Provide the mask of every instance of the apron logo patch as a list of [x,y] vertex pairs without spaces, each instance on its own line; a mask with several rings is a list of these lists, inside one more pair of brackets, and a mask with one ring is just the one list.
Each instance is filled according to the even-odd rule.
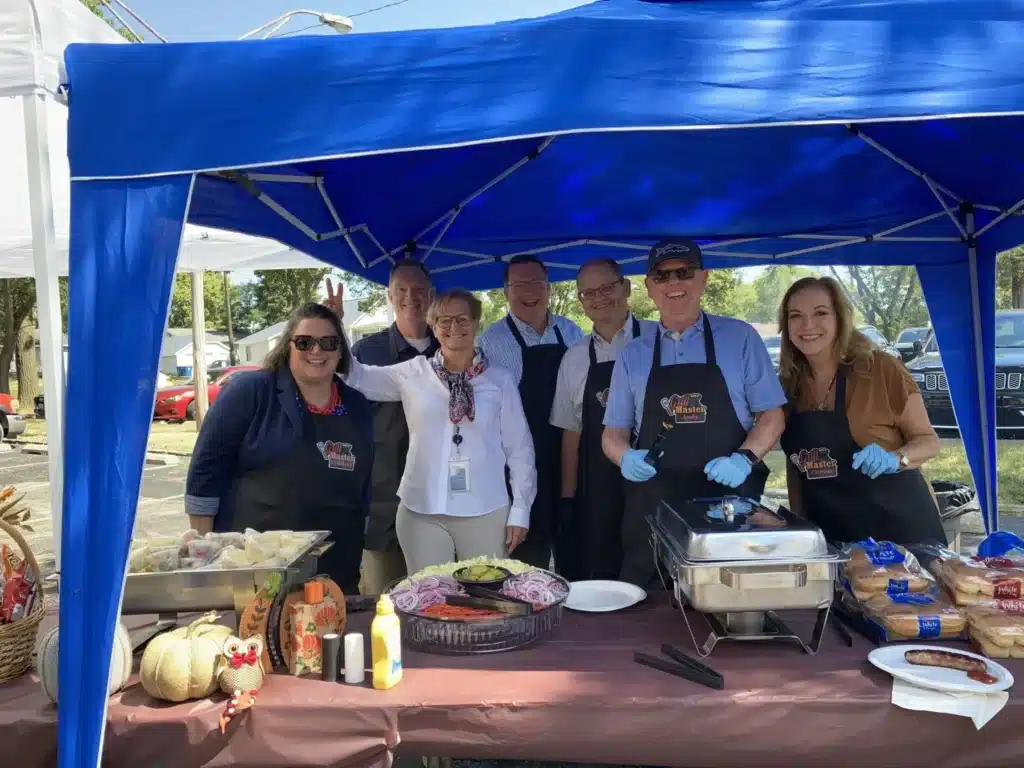
[[675,394],[670,397],[662,399],[660,404],[669,416],[673,417],[675,424],[682,424],[705,423],[707,416],[707,406],[702,403],[702,393],[688,393],[683,395]]
[[609,388],[596,392],[596,398],[598,402],[602,409],[606,408],[607,400],[608,400]]
[[808,450],[803,449],[796,453],[790,455],[790,459],[798,470],[806,476],[808,480],[835,478],[838,476],[838,461],[830,456],[830,448],[820,447]]
[[347,471],[353,471],[356,463],[356,458],[353,453],[352,448],[352,444],[331,441],[317,442],[317,447],[328,464],[329,468]]

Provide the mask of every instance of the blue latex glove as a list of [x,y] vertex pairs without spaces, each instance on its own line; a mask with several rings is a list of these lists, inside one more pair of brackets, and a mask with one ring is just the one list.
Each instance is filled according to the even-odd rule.
[[714,482],[733,488],[739,487],[747,478],[751,472],[752,466],[749,460],[738,452],[726,457],[720,457],[712,460],[705,466],[704,471],[708,478]]
[[853,457],[852,468],[861,472],[873,479],[885,474],[896,473],[899,469],[899,459],[895,454],[887,451],[877,444],[872,443],[854,454]]
[[644,482],[654,477],[657,471],[657,469],[644,461],[648,450],[630,449],[623,456],[620,464],[622,476],[628,480],[635,482]]

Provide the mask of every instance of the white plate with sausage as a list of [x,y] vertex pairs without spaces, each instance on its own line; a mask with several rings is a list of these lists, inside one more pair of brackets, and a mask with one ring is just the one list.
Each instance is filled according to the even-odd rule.
[[960,693],[990,693],[1008,690],[1014,683],[1013,676],[1005,667],[983,656],[974,653],[929,645],[906,644],[882,647],[871,651],[867,657],[870,663],[895,677],[919,686],[941,691]]

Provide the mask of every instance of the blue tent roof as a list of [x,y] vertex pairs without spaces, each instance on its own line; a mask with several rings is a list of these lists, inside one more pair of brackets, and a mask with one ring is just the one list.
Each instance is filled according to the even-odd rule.
[[[182,221],[271,236],[343,268],[382,280],[391,261],[408,251],[426,262],[438,284],[482,288],[500,285],[502,259],[523,251],[541,252],[558,280],[594,254],[611,254],[637,272],[646,248],[662,235],[683,234],[703,240],[711,266],[787,263],[915,264],[924,286],[980,497],[990,525],[996,525],[993,342],[995,252],[1024,240],[1024,141],[1024,71],[1021,66],[1024,0],[693,0],[673,3],[605,0],[552,16],[472,28],[260,41],[142,46],[73,46],[68,49],[72,207],[69,376],[62,588],[61,625],[61,765],[81,765],[96,753],[106,676],[78,661],[108,652],[137,498],[159,348]],[[93,407],[99,392],[120,405],[114,413]]]

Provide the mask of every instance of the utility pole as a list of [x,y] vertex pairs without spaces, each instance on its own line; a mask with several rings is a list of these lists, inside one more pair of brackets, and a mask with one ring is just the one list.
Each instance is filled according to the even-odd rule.
[[228,270],[223,273],[224,284],[225,304],[229,352],[229,362],[232,367],[237,364],[234,339],[232,318],[231,295],[231,285]]

